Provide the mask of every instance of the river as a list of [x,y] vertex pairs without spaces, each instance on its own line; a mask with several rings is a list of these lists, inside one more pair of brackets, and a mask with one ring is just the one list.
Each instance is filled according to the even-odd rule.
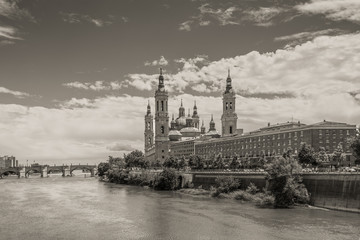
[[348,239],[355,240],[360,239],[360,214],[307,208],[281,209],[261,209],[247,203],[241,203],[235,200],[213,199],[205,197],[195,197],[173,192],[159,192],[134,186],[119,185],[101,182],[94,178],[90,178],[78,173],[77,176],[64,178],[58,175],[53,175],[48,178],[35,177],[27,179],[19,179],[11,177],[4,179],[0,179],[0,239],[47,239],[148,239],[250,239],[254,240],[259,239],[318,239]]

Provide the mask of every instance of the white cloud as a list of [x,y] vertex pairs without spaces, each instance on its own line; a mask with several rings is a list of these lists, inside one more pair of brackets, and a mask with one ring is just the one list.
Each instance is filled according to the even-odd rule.
[[189,20],[187,21],[186,21],[180,24],[179,29],[179,30],[184,31],[191,31],[191,24],[194,22]]
[[18,33],[17,29],[12,27],[8,27],[0,26],[0,39],[3,38],[13,40],[22,40],[22,38],[18,37],[14,36],[18,34]]
[[284,9],[273,7],[259,7],[261,8],[249,10],[245,12],[244,20],[250,21],[251,22],[255,25],[259,26],[268,27],[274,25],[273,18],[277,16],[281,13],[285,11]]
[[358,23],[360,23],[360,1],[356,0],[311,0],[310,2],[299,5],[295,7],[301,12],[309,14],[324,14],[328,18],[337,21],[346,20]]
[[148,61],[147,61],[143,64],[146,66],[167,66],[169,62],[168,61],[164,56],[161,56],[159,60],[153,60],[152,62]]
[[32,20],[30,21],[35,21],[32,15],[25,9],[20,9],[17,4],[18,4],[18,1],[14,1],[0,0],[0,16],[3,16],[12,19],[19,19],[26,18]]
[[111,19],[109,16],[107,19],[103,19],[90,16],[85,14],[71,13],[67,13],[61,12],[60,14],[62,15],[63,19],[63,21],[70,23],[77,23],[88,22],[93,24],[98,27],[102,27],[107,25],[111,25],[112,23]]
[[10,90],[6,88],[2,87],[0,87],[0,93],[3,93],[10,94],[18,98],[22,98],[30,96],[30,94],[23,92]]
[[309,32],[302,32],[289,35],[285,36],[276,37],[274,40],[275,41],[286,41],[286,42],[290,41],[290,43],[288,43],[288,46],[295,46],[307,41],[311,40],[319,36],[330,35],[338,35],[343,34],[346,32],[345,31],[338,29],[326,29],[324,30],[315,31]]
[[86,82],[82,83],[83,82],[74,81],[76,82],[64,83],[63,86],[71,88],[74,88],[88,90],[100,91],[105,90],[116,90],[121,89],[122,85],[119,81],[106,82],[102,81],[96,81],[93,83]]

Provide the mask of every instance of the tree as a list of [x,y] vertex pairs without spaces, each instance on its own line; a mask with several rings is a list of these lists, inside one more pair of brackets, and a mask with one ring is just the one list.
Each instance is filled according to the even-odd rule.
[[300,163],[305,164],[310,164],[315,165],[316,163],[316,159],[315,157],[313,148],[309,145],[303,142],[298,153],[298,158]]
[[344,162],[346,157],[345,156],[345,155],[343,151],[342,145],[340,142],[339,145],[337,147],[334,151],[332,156],[332,160],[333,164],[337,166],[337,167],[341,166]]
[[320,146],[319,152],[318,152],[315,154],[316,162],[321,165],[322,164],[327,163],[331,160],[329,160],[329,155],[326,153],[325,148],[321,147]]
[[287,151],[282,157],[275,157],[273,161],[265,165],[265,169],[267,173],[266,177],[269,182],[269,189],[275,197],[275,207],[288,207],[292,205],[297,202],[305,203],[309,201],[309,195],[305,187],[301,182],[302,180],[299,174],[301,173],[301,167],[297,160],[291,156],[291,151]]
[[178,168],[180,169],[184,169],[187,165],[185,158],[186,157],[182,157],[179,161],[178,159]]
[[193,168],[194,169],[203,169],[204,167],[204,160],[199,156],[195,155],[191,155],[189,158],[189,162],[188,163],[189,167]]
[[102,175],[103,177],[106,173],[110,168],[110,164],[106,162],[101,162],[98,166],[98,176],[102,177]]
[[110,168],[117,168],[122,169],[126,167],[126,164],[124,158],[116,157],[109,156],[108,160]]
[[166,168],[160,174],[155,177],[154,184],[154,189],[157,190],[174,190],[178,187],[177,180],[177,175],[174,169]]
[[215,166],[214,167],[218,169],[223,169],[224,167],[224,162],[222,157],[221,154],[219,154],[216,159],[214,163]]
[[172,156],[171,156],[165,160],[163,164],[163,167],[168,168],[173,168],[177,169],[178,167],[178,163],[177,159],[176,159]]
[[354,156],[356,160],[355,161],[356,164],[360,164],[360,136],[358,133],[357,136],[353,138],[350,139],[350,147],[352,150],[353,156]]
[[236,155],[232,158],[232,160],[230,164],[230,169],[237,169],[239,167],[238,158]]
[[143,168],[147,168],[151,165],[150,164],[147,160],[146,162],[145,159],[143,152],[138,150],[134,150],[128,154],[124,154],[124,158],[126,165],[127,168],[136,167]]

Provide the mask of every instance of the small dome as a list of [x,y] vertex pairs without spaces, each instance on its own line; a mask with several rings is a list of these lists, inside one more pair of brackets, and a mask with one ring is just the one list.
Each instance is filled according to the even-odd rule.
[[192,127],[187,127],[182,129],[181,128],[180,133],[195,133],[199,132],[199,129]]
[[182,116],[183,117],[180,117],[175,120],[177,125],[182,126],[186,126],[186,117]]
[[182,134],[177,130],[170,130],[169,132],[169,136],[181,136]]
[[212,130],[208,132],[204,135],[207,136],[216,137],[220,137],[220,135],[217,130]]
[[172,141],[177,141],[181,140],[182,135],[179,131],[175,130],[170,130],[169,133],[169,140]]

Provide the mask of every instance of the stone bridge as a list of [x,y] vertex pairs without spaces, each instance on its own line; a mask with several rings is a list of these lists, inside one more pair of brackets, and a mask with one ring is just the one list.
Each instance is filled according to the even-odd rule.
[[96,165],[73,165],[71,164],[70,166],[66,165],[59,166],[53,165],[55,166],[43,165],[38,165],[24,166],[16,167],[0,168],[0,178],[2,178],[4,174],[8,173],[12,173],[18,175],[19,178],[23,177],[27,177],[32,173],[40,173],[42,178],[43,177],[48,177],[49,174],[56,172],[61,172],[63,177],[70,176],[72,176],[74,170],[82,170],[90,172],[91,176],[92,177],[93,177],[97,174],[97,170]]

